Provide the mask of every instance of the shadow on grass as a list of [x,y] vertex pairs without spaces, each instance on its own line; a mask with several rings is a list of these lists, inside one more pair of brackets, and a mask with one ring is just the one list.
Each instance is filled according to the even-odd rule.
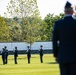
[[[16,59],[23,60],[21,59],[26,59],[26,57],[22,58],[18,58]],[[10,58],[7,60],[14,60],[14,58]]]
[[46,64],[59,64],[56,62],[49,62]]
[[[20,60],[27,59],[27,57],[24,57],[20,58],[20,57],[16,59]],[[14,60],[14,56],[13,58],[9,58],[8,60]],[[33,58],[37,58],[35,57],[30,57]]]

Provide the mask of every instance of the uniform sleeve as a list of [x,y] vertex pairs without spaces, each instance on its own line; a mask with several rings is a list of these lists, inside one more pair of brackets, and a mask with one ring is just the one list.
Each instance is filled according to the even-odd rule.
[[52,41],[53,49],[53,53],[54,57],[58,57],[58,33],[56,21],[53,28],[53,30],[52,35],[53,33],[52,37]]

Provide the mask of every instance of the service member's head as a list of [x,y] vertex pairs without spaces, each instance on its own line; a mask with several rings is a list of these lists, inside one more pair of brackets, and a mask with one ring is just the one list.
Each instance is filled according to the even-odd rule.
[[26,47],[29,48],[29,46]]
[[8,46],[4,46],[5,50],[7,47]]
[[14,48],[17,49],[17,47]]
[[41,48],[44,46],[40,45]]
[[71,14],[72,15],[74,13],[73,8],[71,3],[67,1],[65,5],[64,10],[65,14]]

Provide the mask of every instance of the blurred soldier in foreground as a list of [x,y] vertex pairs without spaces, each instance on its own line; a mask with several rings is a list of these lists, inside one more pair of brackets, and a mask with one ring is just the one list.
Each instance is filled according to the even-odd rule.
[[65,17],[62,19],[56,21],[53,29],[53,52],[55,59],[59,64],[60,71],[60,75],[76,75],[76,19],[73,18],[73,15],[74,11],[72,6],[70,2],[69,4],[68,0],[67,2],[64,9]]

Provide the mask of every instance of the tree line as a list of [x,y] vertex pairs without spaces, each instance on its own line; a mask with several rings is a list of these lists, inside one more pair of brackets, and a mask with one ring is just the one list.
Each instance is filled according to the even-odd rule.
[[[7,12],[5,12],[5,17],[0,16],[0,42],[19,42],[21,41],[26,42],[31,44],[36,41],[51,41],[52,39],[52,32],[53,26],[55,21],[61,18],[63,18],[64,14],[62,13],[61,13],[58,15],[50,14],[50,13],[45,16],[44,19],[41,19],[40,13],[38,9],[37,2],[36,0],[25,0],[27,1],[21,0],[10,0],[10,3],[8,3],[7,10]],[[6,16],[9,14],[9,17]]]
[[65,14],[61,14],[58,16],[59,15],[54,16],[53,14],[48,14],[44,19],[40,19],[32,17],[19,18],[15,17],[13,18],[9,18],[1,17],[0,15],[0,42],[11,42],[11,41],[15,42],[20,41],[24,41],[28,43],[32,42],[30,43],[32,43],[36,41],[51,41],[52,39],[52,32],[53,26],[55,21],[63,17],[64,15]]

